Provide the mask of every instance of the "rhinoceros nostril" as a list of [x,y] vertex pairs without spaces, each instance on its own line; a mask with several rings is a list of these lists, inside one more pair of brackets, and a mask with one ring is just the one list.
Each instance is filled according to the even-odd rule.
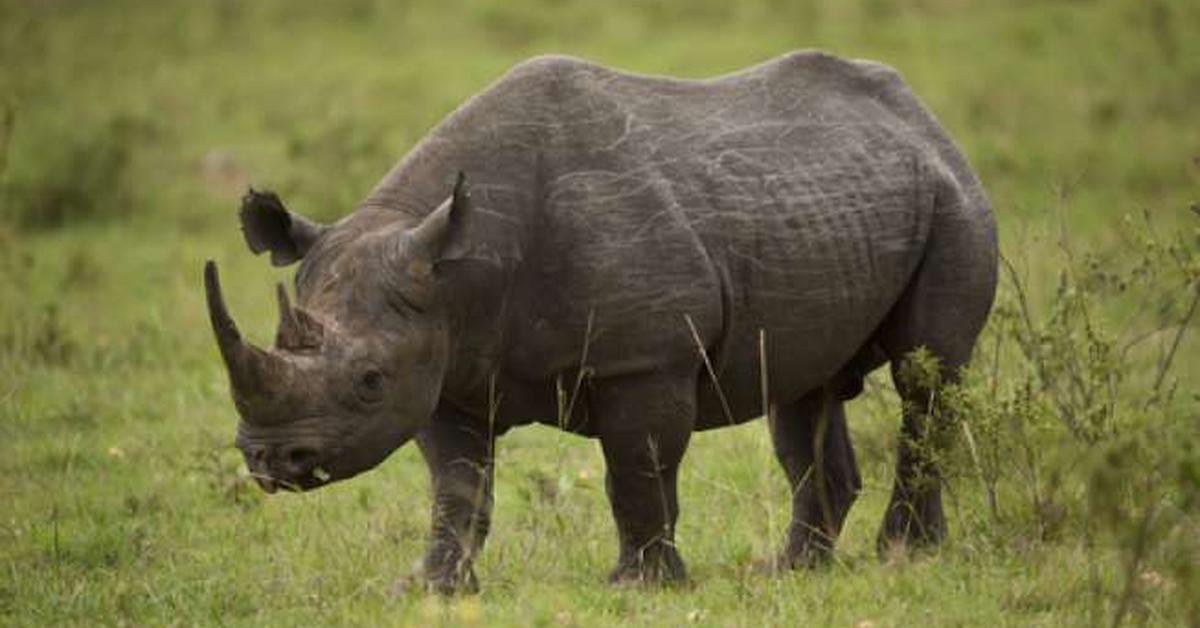
[[283,453],[284,458],[292,469],[298,472],[306,471],[316,463],[319,455],[318,451],[314,448],[306,446],[293,446],[285,449]]
[[246,447],[244,451],[246,458],[251,462],[260,465],[265,461],[266,455],[266,447]]

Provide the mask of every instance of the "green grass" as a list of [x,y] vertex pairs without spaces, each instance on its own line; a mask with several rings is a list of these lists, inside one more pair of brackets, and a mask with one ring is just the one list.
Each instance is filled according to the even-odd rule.
[[[0,518],[0,625],[272,624],[703,625],[1087,625],[1111,623],[1132,580],[1122,619],[1161,625],[1200,624],[1197,583],[1197,453],[1200,332],[1193,318],[1164,381],[1175,394],[1164,403],[1145,401],[1199,276],[1200,220],[1185,209],[1200,198],[1196,104],[1200,98],[1200,4],[1135,0],[1001,3],[961,0],[822,2],[744,1],[648,2],[635,9],[571,0],[382,3],[362,0],[324,5],[283,2],[0,2]],[[275,188],[299,211],[324,219],[340,216],[438,119],[517,60],[543,52],[571,53],[642,72],[708,77],[805,46],[882,60],[898,68],[971,156],[996,206],[1005,252],[1020,272],[1040,336],[1023,335],[1011,281],[982,348],[973,415],[982,460],[972,462],[960,442],[947,502],[953,540],[936,555],[880,563],[872,543],[890,487],[898,407],[883,378],[848,410],[867,487],[849,519],[834,566],[779,578],[756,575],[750,565],[779,548],[787,516],[786,487],[761,423],[696,436],[685,460],[679,540],[695,584],[679,591],[615,589],[602,583],[617,545],[602,487],[602,460],[595,443],[542,428],[519,429],[499,443],[496,524],[478,568],[483,594],[450,601],[393,588],[422,556],[428,516],[427,475],[414,447],[405,448],[372,473],[318,493],[266,499],[246,478],[231,443],[236,419],[203,310],[199,268],[211,256],[226,269],[228,300],[250,336],[265,341],[274,330],[270,283],[288,275],[249,255],[240,239],[233,210],[246,183]],[[1117,410],[1098,440],[1085,443],[1065,432],[1058,402],[1071,402],[1071,385],[1048,385],[1022,403],[1022,383],[1052,380],[1060,361],[1064,380],[1114,382]],[[1156,243],[1180,242],[1179,269],[1166,250],[1141,247],[1141,214],[1152,216]],[[1088,313],[1071,317],[1059,287],[1064,276]],[[1162,330],[1117,359],[1103,352],[1160,326]],[[994,477],[1000,511],[990,512],[980,477]],[[1103,270],[1129,281],[1124,291],[1102,283]],[[1152,546],[1130,567],[1140,537]],[[1053,371],[1041,379],[1032,374],[1039,359]],[[991,385],[993,346],[1003,359]],[[1116,488],[1107,489],[1105,469],[1117,469]]]

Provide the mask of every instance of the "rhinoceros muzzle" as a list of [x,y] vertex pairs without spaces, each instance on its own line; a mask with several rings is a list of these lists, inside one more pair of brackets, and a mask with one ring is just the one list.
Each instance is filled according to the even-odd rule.
[[[205,286],[209,316],[219,349],[227,369],[235,402],[249,431],[262,432],[257,437],[240,433],[237,445],[243,452],[250,474],[263,489],[270,494],[280,489],[301,491],[317,487],[327,482],[330,476],[320,465],[328,455],[327,447],[310,439],[272,438],[263,437],[277,429],[281,417],[276,417],[282,390],[295,369],[286,356],[260,348],[244,340],[225,304],[215,263],[208,261],[205,266]],[[281,328],[280,339],[286,342],[310,342],[314,338],[313,323],[309,320],[307,331],[296,329],[303,312],[291,308],[280,286]]]
[[279,489],[301,491],[319,487],[332,481],[339,472],[340,466],[338,459],[344,450],[325,439],[309,434],[264,434],[264,429],[243,422],[239,427],[235,445],[242,452],[251,477],[269,494]]
[[330,478],[328,474],[320,465],[324,457],[322,451],[316,447],[301,442],[284,445],[237,444],[244,454],[250,474],[266,492],[272,493],[279,488],[287,490],[307,490],[321,485]]

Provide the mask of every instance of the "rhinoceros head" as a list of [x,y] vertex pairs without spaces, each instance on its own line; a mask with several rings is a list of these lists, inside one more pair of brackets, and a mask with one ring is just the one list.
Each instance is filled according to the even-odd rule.
[[384,210],[362,211],[328,228],[288,212],[273,194],[251,191],[243,202],[242,221],[247,242],[254,253],[270,250],[276,266],[304,259],[297,276],[298,304],[292,305],[283,284],[277,286],[280,320],[273,348],[260,348],[243,339],[225,305],[215,263],[206,263],[205,284],[210,320],[230,378],[232,395],[241,419],[236,440],[254,477],[268,493],[280,488],[306,490],[371,469],[408,440],[430,419],[438,399],[448,359],[448,334],[433,267],[468,200],[462,174],[451,197],[412,229]]

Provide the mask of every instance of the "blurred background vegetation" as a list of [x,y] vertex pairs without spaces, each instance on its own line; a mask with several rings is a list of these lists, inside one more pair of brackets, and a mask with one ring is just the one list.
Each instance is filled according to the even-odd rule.
[[[580,0],[103,2],[0,0],[0,504],[0,624],[320,623],[705,623],[730,625],[801,621],[858,625],[1198,623],[1199,359],[1195,316],[1200,244],[1200,1],[1090,0],[986,2],[979,0],[646,1],[629,6]],[[387,595],[420,554],[428,504],[422,463],[408,448],[371,475],[314,495],[266,500],[248,483],[231,445],[235,417],[204,318],[198,275],[202,259],[214,257],[229,271],[229,299],[251,336],[265,340],[272,330],[269,282],[288,275],[247,254],[233,215],[247,184],[277,189],[295,210],[326,220],[345,214],[436,121],[522,58],[549,52],[577,55],[638,72],[703,78],[735,70],[792,49],[813,47],[896,66],[968,154],[993,198],[1007,261],[999,303],[968,384],[955,393],[963,427],[952,491],[952,543],[938,557],[878,564],[869,548],[890,484],[897,404],[882,378],[849,411],[867,482],[833,570],[772,580],[748,574],[746,565],[777,547],[785,521],[786,490],[760,424],[698,437],[686,463],[680,538],[698,585],[675,593],[613,591],[599,582],[615,548],[593,444],[539,429],[522,430],[501,444],[496,531],[480,567],[486,590],[480,598],[443,603],[415,594]]]

